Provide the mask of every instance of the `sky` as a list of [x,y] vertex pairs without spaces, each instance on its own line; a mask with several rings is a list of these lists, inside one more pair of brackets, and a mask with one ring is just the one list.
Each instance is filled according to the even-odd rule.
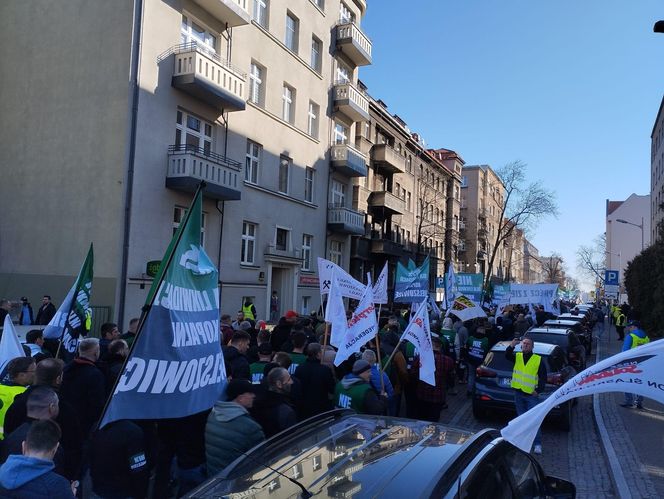
[[373,42],[373,64],[360,69],[360,77],[373,97],[383,99],[391,113],[399,115],[413,132],[419,132],[430,148],[443,147],[457,151],[468,165],[489,164],[495,169],[515,160],[526,162],[529,181],[540,181],[555,193],[560,215],[542,219],[529,238],[543,255],[562,254],[567,271],[582,282],[582,288],[590,289],[591,282],[577,271],[576,252],[580,245],[590,245],[595,237],[604,232],[606,199],[625,200],[631,193],[646,194],[650,192],[650,136],[664,90],[664,34],[653,33],[653,22],[664,18],[664,2],[647,0],[371,0],[361,26]]

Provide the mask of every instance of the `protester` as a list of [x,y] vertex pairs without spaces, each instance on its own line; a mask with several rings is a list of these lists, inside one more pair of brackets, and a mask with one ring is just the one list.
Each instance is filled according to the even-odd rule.
[[101,337],[99,341],[100,350],[100,354],[99,358],[105,361],[108,351],[108,347],[113,340],[120,338],[121,335],[116,323],[105,323],[101,325],[100,331]]
[[486,336],[484,327],[478,327],[472,335],[470,335],[466,343],[466,360],[468,368],[468,375],[467,396],[472,396],[475,384],[476,370],[482,363],[489,350],[488,341]]
[[[540,401],[539,394],[543,392],[546,385],[547,373],[545,363],[541,361],[541,356],[533,353],[533,340],[527,337],[522,340],[514,338],[506,350],[505,355],[508,360],[514,364],[511,386],[514,390],[514,398],[517,415],[521,415],[537,405]],[[534,442],[533,453],[542,454],[541,429],[538,429]],[[522,351],[515,353],[514,348],[521,341]]]
[[131,347],[136,336],[139,323],[140,319],[138,318],[132,318],[129,322],[128,331],[121,336],[122,339],[125,340],[128,346]]
[[626,318],[626,314],[619,308],[617,308],[617,313],[615,317],[615,328],[617,332],[619,341],[624,341],[625,339],[624,330],[625,332]]
[[266,439],[296,424],[297,420],[296,414],[289,396],[293,380],[287,370],[282,367],[275,367],[266,375],[267,383],[267,390],[262,398],[255,403],[251,413],[254,418],[262,427],[266,437]]
[[206,453],[207,461],[207,473],[210,478],[217,474],[238,457],[265,439],[265,436],[261,427],[249,414],[248,409],[252,408],[256,396],[253,385],[245,380],[230,380],[226,390],[227,401],[217,401],[208,417],[205,432]]
[[395,415],[396,407],[393,406],[394,398],[394,390],[388,375],[378,366],[376,353],[372,350],[366,349],[362,354],[361,358],[366,361],[371,365],[370,384],[376,393],[385,392],[387,398],[388,408],[388,414]]
[[10,313],[11,309],[12,306],[10,301],[6,299],[0,299],[0,324],[4,324],[5,319],[8,314]]
[[[12,404],[16,396],[24,392],[34,381],[34,376],[36,369],[35,359],[28,357],[17,357],[9,362],[6,368],[8,379],[0,384],[0,429],[4,428],[5,415]],[[4,438],[4,429],[0,433],[0,438]]]
[[323,355],[323,350],[321,345],[317,343],[312,343],[307,346],[307,358],[305,362],[298,366],[293,375],[294,379],[299,381],[301,396],[296,407],[298,416],[301,421],[310,417],[332,409],[333,405],[331,398],[335,388],[335,382],[332,370],[320,363]]
[[31,305],[27,297],[21,297],[21,310],[19,316],[19,325],[30,325],[34,324],[34,319],[33,310]]
[[291,352],[289,353],[292,363],[290,367],[288,368],[290,373],[293,374],[297,368],[297,367],[301,365],[306,361],[307,357],[304,353],[304,351],[307,341],[306,334],[301,329],[293,332],[290,339],[293,347]]
[[43,359],[52,357],[51,353],[43,349],[44,342],[43,331],[44,330],[34,329],[29,331],[26,335],[26,341],[25,345],[30,349],[30,355],[34,358],[36,363],[39,363]]
[[252,384],[259,384],[263,381],[265,366],[272,360],[272,349],[270,343],[261,343],[258,347],[258,361],[254,362],[250,364],[250,373],[251,377],[250,380]]
[[122,339],[115,339],[109,344],[106,359],[106,383],[107,389],[110,393],[121,373],[121,371],[129,352],[129,347],[126,341]]
[[281,351],[284,343],[290,338],[293,326],[295,325],[298,315],[296,311],[288,310],[284,316],[280,318],[278,323],[271,332],[271,342],[273,351]]
[[228,345],[232,338],[232,336],[235,330],[232,325],[231,315],[227,314],[223,314],[220,318],[221,345]]
[[79,342],[78,351],[79,356],[64,367],[62,384],[60,391],[60,398],[72,406],[78,415],[80,420],[81,431],[84,439],[87,439],[93,426],[100,417],[106,400],[106,383],[104,374],[95,364],[99,358],[100,353],[99,340],[95,338],[85,338]]
[[[393,398],[388,411],[390,415],[398,416],[400,411],[402,398],[404,390],[409,382],[409,374],[405,357],[403,353],[397,346],[399,339],[396,326],[394,330],[390,329],[385,333],[380,335],[381,349],[382,359],[380,360],[385,372],[389,377],[394,391]],[[387,360],[391,357],[391,361],[387,365]]]
[[136,423],[128,420],[119,420],[110,423],[93,433],[90,455],[90,473],[93,493],[102,498],[132,498],[141,499],[147,496],[149,476],[146,454],[144,432]]
[[523,313],[518,315],[517,319],[514,324],[514,334],[520,337],[524,335],[531,325],[527,320]]
[[51,320],[56,313],[55,305],[51,301],[51,296],[47,295],[43,295],[42,304],[38,310],[37,316],[34,322],[37,325],[48,325]]
[[371,374],[371,365],[366,361],[361,359],[354,362],[351,373],[347,374],[336,386],[334,397],[337,407],[344,408],[350,408],[361,414],[385,415],[387,411],[387,399],[384,393],[377,394],[369,382]]
[[231,325],[234,331],[236,331],[240,330],[240,326],[243,321],[245,321],[245,317],[244,312],[241,310],[237,312],[236,316],[236,320],[231,323]]
[[71,484],[63,477],[55,473],[53,459],[58,448],[61,434],[58,425],[50,419],[33,423],[22,445],[24,455],[11,455],[8,459],[0,468],[0,496],[4,498],[15,498],[26,499],[30,498],[61,499],[74,499],[78,483]]
[[[624,341],[622,351],[626,351],[646,344],[650,342],[650,339],[646,333],[641,328],[640,322],[634,320],[627,323],[627,336]],[[624,407],[632,407],[634,406],[638,409],[643,409],[643,396],[630,393],[625,393],[625,399],[621,406]]]
[[225,365],[228,375],[234,379],[242,379],[251,380],[249,362],[245,354],[249,348],[250,338],[249,333],[240,330],[235,332],[231,340],[230,345],[222,347]]
[[417,397],[418,403],[417,412],[418,418],[426,421],[439,422],[441,411],[446,408],[447,378],[454,375],[454,364],[451,358],[445,355],[442,350],[442,341],[438,335],[432,335],[432,344],[435,366],[434,380],[435,378],[435,387],[421,380],[418,382],[417,391]]

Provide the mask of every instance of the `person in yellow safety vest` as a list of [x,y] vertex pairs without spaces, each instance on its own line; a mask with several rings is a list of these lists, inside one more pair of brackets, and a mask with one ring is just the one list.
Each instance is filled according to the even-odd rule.
[[619,307],[615,304],[611,307],[611,316],[613,320],[613,324],[615,324],[617,318],[621,311]]
[[[515,337],[505,351],[506,359],[514,363],[514,367],[510,384],[514,391],[514,398],[517,415],[523,414],[540,402],[539,394],[543,392],[545,388],[547,375],[545,364],[542,360],[540,355],[533,353],[534,344],[531,338],[524,338],[520,340]],[[541,431],[539,428],[534,441],[533,453],[542,454]],[[521,352],[514,352],[514,347],[521,342]]]
[[247,297],[244,302],[242,307],[242,311],[246,320],[252,321],[252,326],[256,319],[257,314],[256,309],[252,302],[251,298]]
[[[632,320],[627,325],[627,334],[623,344],[622,351],[626,351],[646,344],[650,342],[650,340],[646,333],[641,328],[640,321]],[[630,393],[625,393],[625,400],[620,406],[630,408],[634,406],[638,409],[643,409],[643,396]]]
[[624,335],[626,320],[626,316],[618,308],[618,313],[615,319],[615,327],[620,341],[624,341]]
[[11,360],[7,365],[6,369],[9,380],[0,384],[0,438],[4,439],[4,422],[5,416],[15,397],[26,390],[29,385],[33,384],[36,368],[36,364],[34,359],[30,357],[18,357]]

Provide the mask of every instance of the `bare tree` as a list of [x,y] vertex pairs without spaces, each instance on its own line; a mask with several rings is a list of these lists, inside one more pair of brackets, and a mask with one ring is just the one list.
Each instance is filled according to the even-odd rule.
[[565,286],[565,273],[563,263],[563,257],[556,253],[554,253],[547,257],[541,257],[542,269],[545,281],[548,283],[556,283],[563,287]]
[[416,218],[415,235],[417,251],[424,253],[429,240],[444,239],[445,235],[445,194],[437,189],[432,176],[430,181],[428,178],[418,178],[417,183]]
[[598,279],[602,284],[604,281],[604,273],[606,257],[606,234],[602,233],[596,237],[591,245],[581,245],[577,251],[577,269],[586,276],[592,279]]
[[500,212],[500,221],[492,247],[485,278],[485,289],[487,289],[490,281],[496,256],[500,247],[511,238],[512,234],[517,228],[527,231],[532,230],[540,219],[549,215],[557,216],[558,212],[554,193],[546,188],[538,181],[526,184],[526,164],[518,160],[507,164],[496,172],[504,184],[504,197]]

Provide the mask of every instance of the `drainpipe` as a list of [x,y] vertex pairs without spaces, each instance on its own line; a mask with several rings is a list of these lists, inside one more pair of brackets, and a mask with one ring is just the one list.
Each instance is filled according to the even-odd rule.
[[131,100],[131,116],[129,142],[129,149],[126,180],[124,216],[124,225],[120,283],[120,289],[118,305],[118,315],[117,322],[120,330],[123,330],[123,319],[125,311],[129,245],[134,174],[139,96],[139,89],[138,80],[142,30],[143,0],[134,0],[134,21],[132,29],[132,37],[130,79],[132,91]]
[[[225,201],[221,201],[221,210],[219,207],[219,201],[216,202],[216,207],[221,216],[220,227],[219,241],[218,256],[218,263],[218,285],[219,297],[221,301],[222,282],[220,277],[221,267],[221,253],[223,233],[223,227],[225,211]],[[221,309],[221,303],[220,306]]]

